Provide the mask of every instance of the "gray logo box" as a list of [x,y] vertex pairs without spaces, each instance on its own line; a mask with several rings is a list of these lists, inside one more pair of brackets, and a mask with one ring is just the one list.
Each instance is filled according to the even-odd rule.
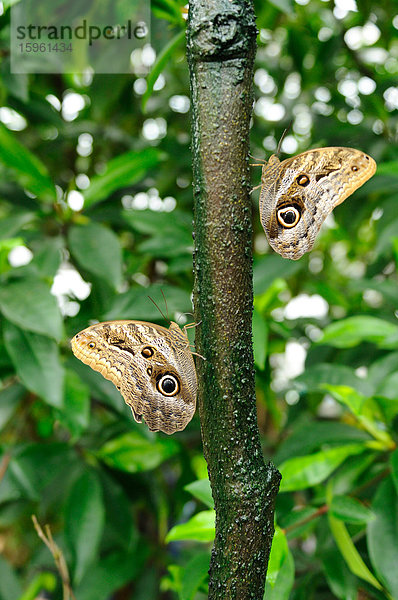
[[133,51],[150,44],[150,2],[146,0],[130,0],[78,2],[74,0],[45,0],[40,2],[32,0],[21,0],[11,7],[11,31],[10,40],[12,73],[71,73],[75,74],[94,73],[128,73],[132,71],[130,58]]

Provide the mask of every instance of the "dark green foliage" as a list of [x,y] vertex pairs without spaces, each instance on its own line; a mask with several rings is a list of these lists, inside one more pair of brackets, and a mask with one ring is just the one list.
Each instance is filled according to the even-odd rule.
[[[0,454],[0,531],[3,556],[0,560],[0,600],[29,600],[44,590],[56,600],[62,598],[62,588],[52,557],[35,532],[30,515],[50,525],[54,538],[64,553],[77,600],[106,600],[112,598],[202,600],[206,597],[207,573],[214,522],[197,415],[184,432],[169,438],[136,424],[115,387],[71,356],[68,340],[93,320],[126,318],[165,322],[146,296],[150,295],[163,310],[162,289],[172,318],[192,309],[192,203],[189,116],[185,109],[189,86],[179,3],[174,0],[155,0],[152,11],[170,40],[148,78],[150,91],[160,71],[166,78],[144,96],[135,92],[134,82],[143,75],[95,76],[90,84],[70,75],[10,75],[7,37],[9,10],[0,17],[2,64],[0,127]],[[320,0],[300,1],[255,2],[259,32],[255,82],[256,101],[251,139],[253,156],[269,157],[292,118],[294,123],[281,150],[294,153],[325,145],[353,146],[369,153],[379,164],[376,176],[335,211],[333,220],[323,230],[312,253],[293,263],[269,251],[258,219],[257,192],[253,193],[255,317],[254,338],[259,424],[265,456],[274,460],[283,476],[276,509],[276,529],[265,596],[267,600],[398,598],[397,559],[398,460],[396,451],[398,403],[398,286],[396,267],[398,257],[397,42],[398,11],[395,3],[358,3],[358,10],[345,13]],[[70,92],[85,96],[85,107],[69,122],[49,101],[53,95],[65,105]],[[89,288],[65,277],[72,267],[90,284]],[[34,257],[18,267],[21,246],[28,248]],[[260,182],[260,168],[253,169],[253,186]]]

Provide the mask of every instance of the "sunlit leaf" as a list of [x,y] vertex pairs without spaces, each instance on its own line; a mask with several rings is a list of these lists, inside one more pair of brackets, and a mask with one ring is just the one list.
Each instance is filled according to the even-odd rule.
[[322,482],[349,456],[359,454],[367,450],[366,444],[347,444],[349,445],[332,448],[309,455],[290,459],[283,463],[278,467],[282,475],[282,479],[280,487],[281,492],[304,489]]
[[348,533],[347,529],[343,522],[329,514],[328,515],[328,520],[331,531],[338,547],[348,566],[352,573],[371,584],[371,585],[377,589],[381,589],[383,588],[365,564]]
[[211,508],[214,508],[214,501],[212,495],[210,483],[209,479],[203,479],[192,482],[184,487],[185,490],[190,493],[196,498]]
[[213,510],[199,512],[186,522],[186,523],[174,526],[168,533],[166,537],[166,542],[168,543],[172,541],[185,540],[191,540],[203,542],[208,542],[213,540],[215,535],[215,511]]
[[267,580],[272,587],[274,587],[278,573],[289,551],[287,541],[285,535],[279,527],[276,526],[272,542],[271,551],[269,559],[267,574]]
[[398,336],[398,325],[373,316],[355,316],[332,323],[324,329],[322,338],[317,342],[320,344],[327,344],[339,348],[350,348],[364,341],[372,342],[382,348],[388,348],[398,346],[394,341],[396,336]]
[[292,588],[294,583],[294,562],[293,557],[288,547],[286,538],[280,528],[276,527],[271,549],[267,572],[266,585],[264,600],[288,600]]

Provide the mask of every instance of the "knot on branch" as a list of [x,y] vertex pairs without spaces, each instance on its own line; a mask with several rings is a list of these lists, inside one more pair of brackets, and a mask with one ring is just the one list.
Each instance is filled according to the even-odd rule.
[[222,59],[246,56],[254,47],[257,31],[253,12],[247,8],[229,3],[223,11],[213,11],[203,4],[196,12],[192,10],[190,16],[187,34],[187,49],[190,56],[201,61],[216,61]]

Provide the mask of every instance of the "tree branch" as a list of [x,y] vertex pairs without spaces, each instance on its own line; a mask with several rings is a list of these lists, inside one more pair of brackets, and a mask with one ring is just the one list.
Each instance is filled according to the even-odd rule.
[[266,571],[273,533],[274,504],[281,476],[273,466],[264,464],[257,427],[251,326],[252,318],[252,248],[251,203],[249,195],[248,147],[249,125],[252,107],[252,82],[256,32],[252,3],[248,0],[190,0],[187,35],[191,85],[195,214],[195,282],[194,299],[196,321],[201,323],[196,332],[197,350],[207,361],[198,361],[199,389],[199,405],[203,442],[216,510],[216,536],[210,568],[209,599],[262,599]]

